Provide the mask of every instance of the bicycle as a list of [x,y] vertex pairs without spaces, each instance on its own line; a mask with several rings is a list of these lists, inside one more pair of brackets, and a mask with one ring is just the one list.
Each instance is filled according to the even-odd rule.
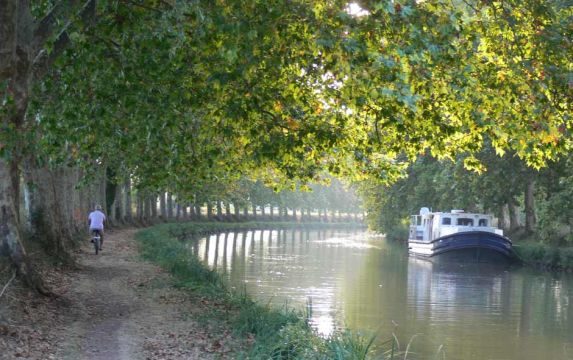
[[94,245],[95,251],[95,255],[98,255],[100,249],[101,243],[101,235],[100,230],[92,230],[92,237],[91,241]]

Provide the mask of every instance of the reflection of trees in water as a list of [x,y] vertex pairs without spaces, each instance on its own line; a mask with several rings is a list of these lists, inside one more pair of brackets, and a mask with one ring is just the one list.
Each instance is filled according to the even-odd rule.
[[563,349],[570,349],[573,343],[573,328],[572,305],[569,300],[573,294],[573,278],[566,276],[567,280],[554,280],[547,274],[534,276],[520,269],[507,271],[503,268],[482,269],[437,267],[421,259],[427,265],[419,265],[403,255],[404,249],[397,253],[391,248],[367,252],[363,258],[357,276],[344,278],[343,291],[345,323],[350,328],[379,331],[383,340],[392,330],[392,320],[398,323],[397,334],[402,342],[407,342],[414,334],[423,334],[415,338],[413,349],[419,353],[433,353],[440,345],[445,344],[451,358],[474,359],[478,353],[486,357],[531,359],[536,358],[568,359]]
[[[457,357],[475,356],[476,353],[486,357],[501,357],[530,359],[541,358],[566,359],[561,349],[571,345],[572,339],[573,324],[556,309],[565,304],[564,312],[570,312],[568,299],[571,294],[571,279],[569,279],[568,294],[563,293],[563,282],[554,282],[548,274],[533,274],[525,269],[516,269],[508,270],[500,267],[480,266],[447,267],[423,260],[411,259],[408,264],[408,300],[412,314],[416,317],[417,324],[437,324],[445,320],[443,325],[433,327],[434,334],[452,340],[450,355]],[[483,343],[491,344],[487,348],[483,348]],[[440,341],[438,336],[433,336],[436,342]]]
[[[191,252],[198,255],[211,266],[217,265],[234,285],[242,284],[247,277],[262,281],[249,283],[250,290],[271,297],[279,289],[274,301],[279,303],[281,296],[298,296],[302,307],[306,302],[306,294],[313,296],[315,320],[323,325],[343,324],[355,329],[378,331],[384,341],[393,330],[392,320],[398,323],[397,333],[403,343],[419,332],[413,346],[415,351],[434,352],[440,344],[445,344],[450,358],[474,356],[468,351],[475,351],[485,356],[512,356],[520,353],[525,360],[533,355],[545,358],[566,359],[562,349],[570,349],[573,343],[573,307],[570,303],[573,293],[573,278],[566,274],[558,276],[521,269],[493,270],[438,266],[423,260],[408,258],[404,247],[386,244],[383,240],[375,240],[376,249],[353,249],[328,240],[341,234],[330,229],[305,230],[270,230],[220,234],[191,244]],[[482,349],[485,342],[490,342],[492,350]],[[344,233],[348,235],[360,233],[356,231]]]

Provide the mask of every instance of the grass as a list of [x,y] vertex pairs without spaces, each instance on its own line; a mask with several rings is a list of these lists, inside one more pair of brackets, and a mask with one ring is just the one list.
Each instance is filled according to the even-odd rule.
[[[278,308],[255,302],[243,291],[233,291],[218,273],[208,268],[190,253],[181,239],[192,236],[220,231],[255,229],[275,229],[300,228],[302,224],[290,223],[191,223],[163,224],[140,231],[136,237],[140,244],[140,250],[144,259],[157,264],[171,273],[176,285],[226,305],[230,310],[225,312],[214,310],[211,315],[218,321],[228,323],[239,336],[246,338],[254,337],[254,341],[250,349],[241,356],[246,359],[351,359],[355,360],[374,359],[397,359],[399,354],[396,343],[393,339],[387,342],[385,346],[393,348],[392,352],[375,345],[376,336],[365,337],[349,330],[339,331],[327,338],[320,337],[309,323],[307,314],[285,306]],[[320,224],[306,224],[305,227],[315,227]],[[345,226],[341,224],[328,224],[337,227]],[[402,352],[400,358],[406,358]]]

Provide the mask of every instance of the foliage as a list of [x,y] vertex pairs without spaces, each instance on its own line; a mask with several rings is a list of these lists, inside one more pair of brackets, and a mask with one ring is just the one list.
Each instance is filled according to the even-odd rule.
[[[42,135],[39,148],[54,161],[69,161],[91,167],[95,158],[118,169],[118,174],[130,174],[144,187],[165,188],[184,194],[206,183],[215,184],[261,168],[274,179],[316,179],[322,169],[359,179],[369,174],[388,182],[403,176],[406,164],[428,151],[440,158],[454,159],[461,153],[477,154],[487,138],[498,155],[510,150],[537,168],[570,148],[570,110],[573,79],[567,41],[571,34],[571,10],[558,0],[541,4],[519,1],[462,3],[436,0],[397,3],[359,2],[368,15],[351,16],[344,1],[274,1],[165,3],[141,5],[112,1],[99,4],[101,16],[96,26],[73,36],[73,44],[36,91],[36,105],[31,110]],[[464,158],[464,166],[481,171],[484,165],[472,154]]]
[[524,243],[515,247],[516,252],[521,259],[526,263],[536,266],[541,266],[549,269],[560,270],[569,270],[573,269],[573,247],[555,247],[540,243]]

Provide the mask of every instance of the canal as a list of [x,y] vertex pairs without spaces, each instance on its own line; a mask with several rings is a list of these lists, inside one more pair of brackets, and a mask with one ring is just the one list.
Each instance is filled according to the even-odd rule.
[[573,359],[573,276],[569,274],[554,274],[527,268],[481,267],[462,265],[445,267],[423,260],[408,257],[405,246],[388,242],[383,238],[363,231],[323,230],[285,230],[224,233],[194,240],[190,244],[191,250],[210,267],[218,269],[237,288],[245,288],[254,298],[280,306],[286,305],[302,309],[311,308],[311,323],[325,337],[338,328],[350,328],[368,336],[377,335],[379,343],[388,340],[395,334],[403,351],[410,342],[408,359]]

